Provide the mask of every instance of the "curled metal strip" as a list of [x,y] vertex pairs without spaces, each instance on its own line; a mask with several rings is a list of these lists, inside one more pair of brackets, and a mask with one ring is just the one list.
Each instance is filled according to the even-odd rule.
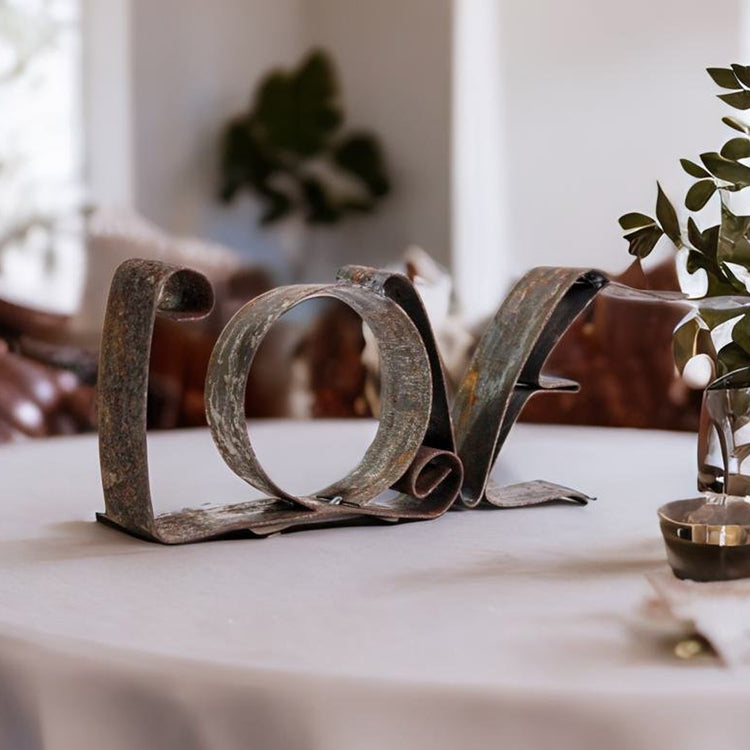
[[563,500],[585,505],[593,498],[577,490],[542,480],[537,480],[504,486],[497,485],[491,478],[487,484],[485,491],[485,500],[490,504],[502,508],[526,507],[546,503],[557,500]]
[[444,370],[430,322],[420,295],[407,277],[402,274],[368,267],[349,265],[340,269],[337,276],[339,280],[359,286],[392,300],[402,308],[417,328],[424,344],[429,361],[432,386],[432,406],[430,420],[424,442],[427,446],[455,453],[456,448],[452,424]]
[[455,453],[428,447],[421,446],[406,472],[391,488],[420,501],[429,501],[420,505],[420,511],[427,517],[438,515],[451,506],[459,494],[463,477],[463,466]]
[[[578,385],[571,381],[549,378],[541,374],[542,367],[553,347],[574,320],[608,282],[607,278],[598,272],[567,268],[541,267],[530,271],[516,283],[483,334],[461,383],[452,411],[458,454],[464,466],[464,480],[461,495],[464,504],[471,508],[484,501],[503,506],[502,490],[496,488],[488,494],[486,490],[492,468],[508,434],[528,399],[540,392],[576,390]],[[526,483],[524,504],[533,504],[550,499],[550,483]],[[560,487],[560,497],[568,497],[568,488]]]
[[98,379],[99,448],[101,471],[105,502],[105,514],[98,514],[99,520],[110,523],[144,538],[165,542],[155,518],[151,499],[146,438],[146,400],[150,351],[155,317],[161,315],[177,319],[202,318],[213,308],[213,291],[207,279],[195,271],[150,261],[128,260],[119,267],[112,281],[103,332]]
[[[356,514],[403,518],[417,512],[408,508],[403,498],[394,502],[375,500],[405,474],[422,444],[429,422],[432,397],[428,360],[422,339],[408,316],[390,299],[376,294],[366,293],[349,284],[280,287],[252,300],[236,314],[221,334],[210,360],[206,383],[206,413],[214,441],[224,460],[235,473],[254,487],[289,502],[292,523],[295,505],[321,511],[326,517]],[[351,307],[370,328],[378,343],[381,359],[381,415],[377,433],[360,464],[342,479],[305,497],[291,495],[271,480],[258,461],[247,430],[244,412],[244,392],[249,371],[256,352],[264,337],[281,315],[302,302],[321,297],[335,298]],[[273,527],[278,527],[278,519],[273,519]],[[423,508],[418,517],[426,517]]]
[[[431,518],[441,514],[451,507],[458,495],[463,479],[463,467],[456,451],[444,370],[430,322],[420,295],[406,276],[386,270],[350,265],[339,269],[337,279],[393,301],[406,313],[418,330],[429,360],[432,400],[429,422],[422,446],[404,476],[391,487],[403,494],[390,503],[399,507],[403,518]],[[416,505],[412,499],[420,501]]]
[[[370,516],[391,520],[432,518],[448,510],[460,492],[465,504],[473,506],[484,500],[507,508],[561,498],[585,501],[586,496],[568,488],[537,481],[500,489],[488,485],[489,474],[504,440],[526,400],[537,392],[575,388],[577,384],[540,375],[541,367],[557,339],[608,280],[599,274],[568,269],[535,269],[519,282],[490,324],[467,371],[452,411],[458,428],[454,437],[443,369],[429,322],[419,295],[405,276],[351,265],[341,270],[338,284],[283,287],[258,297],[240,310],[220,336],[210,362],[206,388],[207,417],[216,444],[230,469],[270,498],[155,515],[150,494],[146,440],[146,398],[151,337],[156,314],[185,319],[209,313],[213,298],[209,281],[196,272],[155,262],[132,260],[119,267],[112,284],[102,343],[99,383],[100,413],[100,452],[106,512],[97,518],[138,536],[163,543],[184,543],[223,536],[241,530],[266,535],[286,528]],[[253,357],[265,334],[279,317],[300,302],[321,297],[337,298],[357,312],[373,331],[379,346],[382,374],[380,427],[359,465],[341,480],[308,496],[293,496],[275,483],[258,462],[245,424],[244,392]],[[383,495],[389,486],[399,492],[394,498]]]

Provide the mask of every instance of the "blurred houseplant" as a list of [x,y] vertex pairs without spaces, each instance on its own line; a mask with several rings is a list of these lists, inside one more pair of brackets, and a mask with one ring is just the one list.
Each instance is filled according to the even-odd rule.
[[228,123],[223,133],[221,145],[221,200],[230,203],[241,191],[248,191],[260,201],[262,209],[260,221],[262,226],[281,225],[286,228],[286,255],[293,274],[299,276],[304,259],[304,232],[294,232],[312,225],[336,224],[351,214],[371,212],[391,188],[381,147],[377,138],[366,131],[343,131],[344,115],[336,72],[330,57],[322,50],[311,52],[294,70],[273,70],[260,82],[249,109]]

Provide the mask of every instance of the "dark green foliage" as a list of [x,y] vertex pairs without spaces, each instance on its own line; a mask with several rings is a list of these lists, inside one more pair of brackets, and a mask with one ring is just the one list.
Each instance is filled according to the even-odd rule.
[[[726,141],[720,152],[707,152],[700,155],[702,165],[687,159],[679,160],[683,170],[696,180],[685,195],[685,208],[695,212],[702,210],[716,193],[721,197],[721,222],[702,231],[692,216],[688,218],[686,237],[682,234],[675,209],[657,183],[656,220],[640,213],[627,214],[619,219],[631,254],[644,259],[662,236],[667,236],[675,248],[687,248],[686,269],[688,273],[705,272],[708,284],[705,297],[734,296],[747,297],[750,309],[750,294],[738,273],[738,267],[750,274],[750,216],[738,216],[731,211],[725,199],[726,194],[750,188],[750,166],[742,162],[750,157],[750,126],[736,117],[726,116],[721,120],[730,128],[744,135]],[[735,305],[724,310],[700,307],[697,316],[682,322],[674,333],[674,351],[676,364],[681,370],[690,358],[699,353],[709,354],[716,361],[716,373],[720,375],[750,364],[750,313]],[[735,64],[728,68],[712,68],[706,69],[713,81],[725,91],[716,95],[723,101],[736,109],[750,110],[750,66]],[[710,333],[715,327],[740,316],[732,330],[732,342],[715,352]]]
[[634,213],[625,214],[618,220],[623,230],[630,230],[648,226],[655,224],[655,220],[641,213],[634,212]]
[[723,88],[730,89],[737,89],[741,88],[738,80],[733,70],[720,68],[708,68],[707,71],[716,84]]
[[718,95],[719,98],[734,108],[742,110],[750,109],[750,91],[741,91],[732,93]]
[[742,159],[750,157],[750,139],[738,137],[729,140],[722,148],[720,154],[723,157],[732,160]]
[[630,254],[638,258],[642,259],[648,256],[664,233],[656,224],[635,231],[624,236],[629,242],[629,250]]
[[745,315],[736,323],[732,331],[732,336],[733,342],[745,352],[746,356],[750,357],[750,316]]
[[621,216],[619,222],[622,228],[628,232],[623,236],[628,240],[630,254],[641,259],[648,256],[664,233],[653,218],[641,213],[631,213]]
[[663,191],[660,184],[657,181],[657,194],[656,213],[658,222],[661,224],[662,230],[677,247],[682,247],[678,218],[675,209]]
[[391,189],[380,144],[374,136],[366,132],[342,133],[344,117],[336,71],[328,55],[322,51],[314,51],[294,69],[272,71],[259,85],[249,110],[231,121],[226,127],[222,138],[220,198],[226,202],[233,200],[239,192],[246,190],[254,194],[263,204],[261,224],[270,224],[297,212],[310,224],[336,223],[349,213],[371,211]]
[[389,188],[389,181],[384,169],[384,163],[377,142],[371,137],[364,133],[351,134],[336,145],[333,156],[335,163],[342,169],[361,180],[366,185],[373,196],[380,197],[387,195]]
[[695,183],[689,190],[686,196],[685,201],[686,207],[692,211],[698,211],[702,209],[708,201],[714,194],[716,190],[716,186],[713,180],[707,179]]
[[750,185],[750,167],[740,163],[735,160],[727,158],[718,153],[712,152],[700,154],[701,160],[708,171],[715,177],[725,182],[730,183],[737,189],[741,189]]
[[750,134],[750,126],[736,118],[731,116],[726,116],[722,118],[722,122],[732,128],[738,131],[746,134]]
[[680,162],[683,168],[690,176],[698,178],[705,178],[710,177],[710,174],[702,167],[687,159],[680,159]]

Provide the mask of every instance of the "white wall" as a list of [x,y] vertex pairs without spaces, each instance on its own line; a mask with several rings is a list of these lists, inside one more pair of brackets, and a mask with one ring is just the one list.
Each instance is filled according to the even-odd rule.
[[83,111],[86,148],[85,163],[85,178],[90,198],[94,203],[108,205],[129,205],[135,196],[133,183],[135,167],[132,130],[134,118],[132,97],[131,16],[130,0],[82,0],[84,74],[83,79]]
[[223,124],[233,115],[247,107],[257,79],[271,67],[296,60],[303,45],[301,0],[132,0],[132,82],[134,151],[135,155],[134,185],[135,205],[143,214],[169,231],[212,238],[264,258],[275,258],[275,240],[257,228],[257,214],[251,200],[242,201],[229,209],[216,204],[219,140]]
[[714,0],[710,4],[680,0],[630,0],[621,3],[598,0],[499,0],[502,4],[508,168],[510,188],[510,251],[516,272],[538,264],[594,265],[612,270],[624,267],[628,258],[616,219],[620,214],[634,210],[653,212],[658,177],[677,203],[682,203],[685,180],[678,162],[679,157],[695,158],[702,151],[718,149],[730,132],[720,122],[724,109],[704,68],[740,61],[740,0]]
[[[629,259],[617,222],[618,215],[633,210],[653,211],[657,177],[679,205],[690,181],[682,172],[677,159],[719,147],[727,130],[719,121],[725,110],[703,68],[737,61],[748,45],[743,42],[744,0],[716,0],[712,4],[664,0],[566,0],[357,0],[308,0],[305,23],[315,41],[328,47],[340,63],[346,96],[354,123],[375,127],[391,152],[397,192],[379,216],[341,227],[329,238],[341,257],[357,256],[377,263],[392,257],[408,241],[420,242],[441,260],[452,264],[467,310],[485,311],[499,299],[513,279],[535,264],[560,264],[622,269]],[[469,5],[480,23],[498,23],[496,31],[473,34],[475,42],[451,49],[452,21]],[[486,76],[475,68],[484,61],[494,69]],[[482,51],[476,47],[497,42],[498,50]],[[451,106],[455,139],[451,147]]]
[[512,274],[511,259],[505,249],[509,247],[509,180],[503,165],[507,163],[506,153],[509,146],[505,126],[505,105],[501,8],[500,3],[483,0],[455,0],[453,18],[452,113],[451,164],[452,268],[457,296],[461,303],[462,312],[469,322],[474,323],[490,315],[497,306],[499,290],[503,289]]
[[257,228],[255,204],[248,197],[229,208],[215,204],[218,140],[223,122],[246,106],[257,80],[274,65],[293,66],[313,45],[325,46],[339,66],[350,125],[374,130],[384,142],[393,177],[394,193],[373,216],[355,217],[331,230],[317,230],[308,249],[317,259],[308,271],[312,277],[328,277],[334,267],[344,262],[378,263],[398,257],[408,242],[421,242],[445,262],[449,259],[450,223],[449,187],[450,129],[450,0],[387,0],[353,3],[343,0],[200,0],[131,0],[133,196],[136,208],[168,231],[205,236],[244,250],[257,260],[278,259],[278,235]]
[[[627,254],[615,219],[627,210],[652,210],[657,177],[679,202],[684,183],[677,159],[720,145],[722,108],[703,67],[731,63],[740,57],[742,30],[748,26],[743,0],[715,0],[711,4],[664,0],[566,0],[213,0],[106,0],[116,4],[130,2],[133,193],[137,208],[169,231],[202,235],[240,248],[260,259],[278,258],[278,237],[256,227],[254,205],[249,198],[228,209],[215,203],[218,136],[226,119],[245,106],[256,81],[273,65],[292,65],[314,44],[328,48],[339,66],[351,125],[373,129],[385,142],[395,189],[376,215],[357,218],[316,236],[311,252],[321,262],[312,264],[311,278],[325,277],[340,262],[383,263],[398,256],[405,243],[419,242],[443,262],[489,269],[487,287],[500,296],[513,277],[537,264],[575,264],[617,269],[627,264]],[[470,154],[482,166],[479,175],[469,163],[451,163],[451,112],[463,92],[452,91],[452,5],[466,2],[495,4],[498,19],[497,84],[497,125],[476,130]],[[477,211],[475,196],[501,194],[502,181],[494,180],[495,193],[486,190],[491,175],[503,175],[508,204],[496,206],[497,215],[471,239],[452,248],[452,189]],[[473,282],[465,283],[464,298],[472,295]]]
[[[361,0],[213,0],[130,0],[131,133],[115,135],[133,146],[132,195],[136,208],[168,231],[205,236],[229,244],[260,260],[278,261],[279,235],[256,227],[257,209],[248,197],[228,209],[215,203],[218,139],[224,121],[246,107],[256,82],[274,65],[292,66],[313,46],[321,45],[330,51],[340,71],[349,125],[373,130],[383,140],[393,178],[394,192],[373,215],[352,218],[332,229],[317,229],[309,240],[312,260],[307,273],[314,278],[329,278],[333,268],[344,262],[379,263],[399,257],[404,245],[418,241],[447,263],[450,243],[450,0]],[[110,197],[105,186],[95,196]],[[107,160],[100,147],[96,161]],[[121,5],[128,0],[106,0]]]
[[335,262],[379,263],[399,258],[404,247],[411,242],[424,245],[438,260],[448,263],[450,248],[450,212],[451,0],[307,0],[305,20],[310,42],[328,49],[338,65],[350,125],[373,130],[384,142],[395,189],[374,215],[351,219],[315,240],[317,248]]

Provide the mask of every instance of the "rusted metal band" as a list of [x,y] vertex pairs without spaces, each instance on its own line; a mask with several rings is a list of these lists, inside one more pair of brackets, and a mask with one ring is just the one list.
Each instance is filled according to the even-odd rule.
[[129,259],[117,269],[112,282],[104,324],[98,377],[99,453],[106,512],[97,518],[143,537],[161,541],[155,522],[150,490],[146,436],[147,396],[149,361],[155,315],[179,319],[203,318],[213,308],[213,292],[208,279],[194,271],[157,262]]
[[[430,324],[418,293],[405,276],[354,266],[342,269],[337,284],[283,287],[258,297],[239,311],[222,333],[211,358],[206,387],[207,418],[216,444],[229,467],[247,482],[270,496],[266,499],[155,515],[150,494],[146,445],[146,402],[149,354],[155,316],[200,317],[210,310],[213,299],[209,282],[199,274],[160,263],[134,260],[121,265],[113,280],[105,323],[100,368],[100,451],[106,511],[99,519],[138,536],[166,543],[183,543],[218,537],[242,530],[264,535],[294,526],[372,516],[390,520],[433,518],[450,508],[461,489],[464,503],[473,506],[484,500],[502,506],[526,505],[557,498],[585,501],[586,495],[550,483],[532,482],[497,490],[488,485],[488,477],[501,446],[527,398],[540,391],[576,388],[574,383],[542,377],[540,370],[556,340],[607,281],[601,274],[568,269],[535,269],[517,284],[483,336],[453,408],[458,431],[454,437],[443,370]],[[358,313],[376,336],[381,360],[381,417],[377,435],[359,465],[343,479],[306,496],[292,495],[276,484],[259,463],[248,434],[244,414],[244,390],[255,352],[276,320],[296,304],[323,296],[340,300]],[[389,486],[400,491],[395,497],[383,497]]]
[[458,456],[454,453],[425,446],[421,446],[406,472],[392,487],[406,496],[421,501],[429,501],[420,505],[419,510],[425,519],[440,514],[453,504],[459,493],[463,477],[463,468]]
[[[427,356],[421,337],[408,316],[389,298],[364,292],[348,283],[329,285],[306,285],[277,288],[251,301],[236,314],[219,337],[209,364],[206,382],[206,411],[214,442],[228,466],[245,481],[264,492],[295,505],[319,511],[328,516],[359,514],[403,517],[402,504],[375,503],[375,499],[404,475],[422,444],[429,423],[432,394]],[[380,422],[376,436],[359,465],[340,480],[305,497],[290,495],[270,478],[259,463],[248,434],[244,411],[244,391],[254,356],[264,337],[280,316],[302,302],[323,297],[334,298],[350,306],[369,327],[378,342],[382,369]]]
[[389,299],[396,303],[416,326],[424,346],[429,363],[432,399],[429,422],[422,446],[404,476],[391,487],[402,493],[400,497],[391,500],[391,505],[399,508],[400,517],[406,519],[428,519],[440,515],[454,504],[463,480],[463,467],[456,451],[444,370],[430,322],[420,295],[406,276],[386,270],[350,265],[339,269],[337,279]]
[[[604,275],[596,271],[566,268],[540,267],[531,270],[517,282],[485,330],[465,374],[453,405],[452,413],[458,454],[464,466],[464,481],[460,495],[465,505],[474,507],[484,500],[496,505],[503,505],[502,490],[497,487],[487,494],[486,489],[492,468],[507,436],[527,400],[539,392],[578,390],[578,385],[571,381],[545,377],[541,373],[544,363],[555,344],[579,314],[608,282]],[[549,499],[550,484],[526,483],[526,502],[519,503],[518,488],[514,490],[513,504],[535,504]],[[561,493],[570,489],[560,487]]]
[[566,501],[582,505],[586,504],[593,498],[577,490],[544,480],[534,480],[510,485],[502,486],[490,479],[486,485],[484,499],[490,505],[500,508],[511,508],[526,507],[548,503],[552,501]]
[[432,399],[432,406],[430,420],[424,442],[428,446],[446,451],[455,452],[455,444],[444,370],[430,321],[421,298],[414,286],[404,274],[361,266],[349,265],[341,268],[336,276],[339,280],[350,283],[391,299],[402,308],[412,321],[418,330],[426,350],[430,368]]

